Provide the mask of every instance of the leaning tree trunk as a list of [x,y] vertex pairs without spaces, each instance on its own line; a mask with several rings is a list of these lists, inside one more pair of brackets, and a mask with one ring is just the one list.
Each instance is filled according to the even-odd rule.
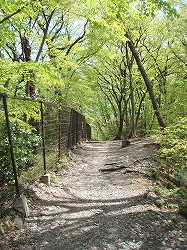
[[151,83],[149,80],[149,79],[142,64],[138,54],[136,50],[132,41],[132,40],[128,34],[124,35],[128,38],[128,40],[127,42],[130,49],[135,59],[142,76],[146,85],[152,104],[156,116],[159,124],[161,128],[165,128],[166,126],[166,125],[160,112],[158,103],[154,94]]

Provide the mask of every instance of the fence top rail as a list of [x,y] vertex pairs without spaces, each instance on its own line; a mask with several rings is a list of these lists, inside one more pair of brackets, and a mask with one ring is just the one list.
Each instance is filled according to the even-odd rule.
[[[47,104],[56,105],[58,104],[54,102],[44,101],[46,100],[35,99],[37,100],[33,99],[29,98],[30,97],[25,97],[11,96],[6,93],[0,93],[0,98],[3,98],[4,96],[8,98],[22,101],[28,101],[42,103]],[[59,106],[64,107],[71,108],[70,106],[62,105],[64,104],[59,104]]]
[[75,110],[70,106],[67,106],[63,104],[59,104],[54,102],[51,102],[43,100],[37,99],[35,100],[31,98],[27,97],[21,97],[15,96],[11,96],[6,93],[0,93],[0,98],[6,97],[7,98],[17,100],[24,101],[28,101],[32,102],[41,103],[48,105],[58,105],[60,109],[61,108],[68,108],[79,114],[84,117],[84,115],[80,114],[81,113]]
[[8,94],[4,93],[0,93],[0,96],[1,98],[5,96],[6,97],[12,99],[25,101],[40,102],[41,102],[41,101],[28,98],[29,97],[19,97],[15,96],[17,97],[13,96],[9,96]]

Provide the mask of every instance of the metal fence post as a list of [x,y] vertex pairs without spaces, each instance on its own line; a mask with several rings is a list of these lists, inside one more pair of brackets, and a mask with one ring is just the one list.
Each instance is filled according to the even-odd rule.
[[71,133],[73,133],[74,125],[74,113],[73,109],[71,109],[70,118],[69,132],[68,135],[68,148],[71,148],[72,147],[74,143],[74,138],[73,140],[74,136],[73,138],[74,135]]
[[58,135],[58,160],[60,160],[61,154],[61,109],[59,109],[58,114],[58,128],[59,126]]
[[42,134],[42,142],[43,156],[44,172],[45,175],[47,171],[46,164],[46,157],[45,142],[45,136],[44,121],[43,107],[43,103],[41,100],[40,104],[41,102],[41,109],[40,107],[41,115],[41,126],[42,132],[41,130]]
[[3,102],[5,114],[6,120],[6,124],[8,137],[10,149],[11,160],[12,162],[13,170],[15,182],[16,192],[16,194],[19,198],[20,194],[18,180],[17,176],[17,172],[15,159],[13,145],[11,133],[9,117],[7,102],[7,98],[6,94],[1,95],[3,96]]
[[84,116],[83,127],[83,139],[86,140],[87,139],[86,132],[86,120]]
[[89,124],[87,122],[86,124],[86,131],[87,139],[90,140],[91,140],[91,128]]
[[76,110],[75,112],[75,143],[79,142],[78,141],[78,114]]

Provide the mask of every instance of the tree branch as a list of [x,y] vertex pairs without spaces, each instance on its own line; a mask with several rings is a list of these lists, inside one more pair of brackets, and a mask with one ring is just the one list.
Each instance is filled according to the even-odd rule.
[[26,5],[22,7],[16,11],[9,15],[4,18],[5,19],[0,20],[0,24],[6,21],[15,15],[21,12],[23,8],[24,10],[25,6],[29,5],[27,3]]
[[37,63],[42,52],[43,48],[47,35],[50,23],[53,15],[54,15],[55,9],[54,9],[51,13],[48,19],[47,18],[44,12],[43,13],[44,17],[46,21],[46,26],[44,30],[44,34],[42,40],[38,53],[36,57],[36,59]]
[[84,30],[83,34],[79,37],[71,44],[66,52],[66,56],[70,53],[71,49],[79,42],[82,40],[86,33],[86,27],[88,23],[88,21],[87,21],[84,26]]

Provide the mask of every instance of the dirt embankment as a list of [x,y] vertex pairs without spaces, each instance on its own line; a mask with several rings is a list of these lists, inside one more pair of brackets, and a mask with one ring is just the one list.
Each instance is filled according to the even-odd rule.
[[[164,208],[160,209],[155,204],[156,196],[154,192],[156,184],[151,177],[152,171],[157,167],[157,163],[154,149],[157,146],[149,140],[137,140],[131,142],[130,146],[121,149],[121,141],[94,142],[86,143],[71,153],[72,158],[67,169],[62,171],[57,174],[55,183],[48,187],[41,183],[35,183],[27,193],[30,211],[30,217],[24,219],[23,228],[18,230],[12,225],[12,229],[2,228],[1,244],[0,249],[55,250],[102,250],[106,249],[110,250],[133,249],[149,250],[174,249],[187,249],[187,226],[186,219],[179,215],[174,211]],[[172,216],[177,216],[178,223],[173,223]]]

